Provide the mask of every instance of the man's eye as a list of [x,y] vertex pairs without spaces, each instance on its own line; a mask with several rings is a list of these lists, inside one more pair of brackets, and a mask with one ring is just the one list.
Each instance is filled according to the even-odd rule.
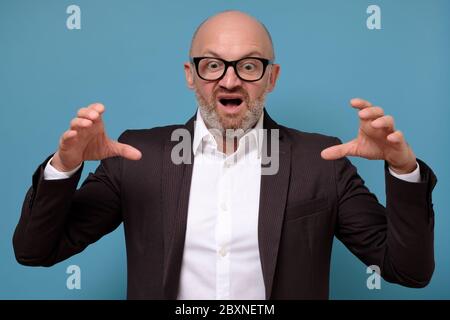
[[246,63],[243,67],[245,71],[252,71],[256,68],[255,67],[254,65],[250,63]]
[[216,62],[211,62],[208,64],[208,68],[213,70],[219,68],[219,64]]

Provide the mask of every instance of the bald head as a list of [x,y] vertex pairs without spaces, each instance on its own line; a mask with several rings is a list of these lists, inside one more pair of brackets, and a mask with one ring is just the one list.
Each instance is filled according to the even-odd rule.
[[[193,36],[190,51],[190,56],[199,56],[208,53],[216,54],[228,59],[240,59],[242,54],[246,55],[248,54],[257,55],[274,60],[274,50],[272,40],[269,32],[265,26],[256,19],[242,12],[233,10],[234,11],[225,11],[208,18],[200,24]],[[223,56],[225,53],[228,57]]]

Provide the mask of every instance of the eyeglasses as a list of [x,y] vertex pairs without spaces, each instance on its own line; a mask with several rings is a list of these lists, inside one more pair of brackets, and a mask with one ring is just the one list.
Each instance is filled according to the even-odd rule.
[[202,79],[208,81],[216,81],[222,79],[225,75],[229,67],[232,66],[237,76],[243,81],[252,82],[260,80],[264,75],[266,69],[269,64],[273,64],[272,60],[256,57],[247,57],[233,61],[227,61],[221,58],[209,57],[194,57],[189,59],[195,66],[198,76]]

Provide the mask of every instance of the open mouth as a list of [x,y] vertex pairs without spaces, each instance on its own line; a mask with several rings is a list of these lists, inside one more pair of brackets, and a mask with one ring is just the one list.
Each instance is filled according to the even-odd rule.
[[230,98],[232,99],[226,98],[223,98],[219,99],[219,101],[223,106],[228,107],[237,107],[242,104],[243,100],[239,98]]

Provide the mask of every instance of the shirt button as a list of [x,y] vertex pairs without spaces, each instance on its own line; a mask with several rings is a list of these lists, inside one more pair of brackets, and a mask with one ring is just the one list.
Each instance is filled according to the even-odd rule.
[[227,251],[225,247],[221,247],[220,251],[219,249],[219,254],[221,257],[225,257],[227,255]]
[[222,211],[227,211],[228,209],[227,204],[224,202],[220,204],[222,205],[220,206]]

